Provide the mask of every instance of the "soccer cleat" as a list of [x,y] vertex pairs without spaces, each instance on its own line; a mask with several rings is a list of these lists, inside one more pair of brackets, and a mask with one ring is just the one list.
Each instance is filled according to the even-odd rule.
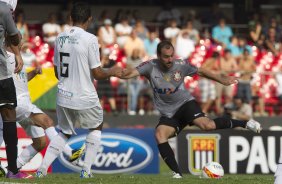
[[0,161],[0,178],[6,177],[7,171],[7,169],[2,166]]
[[8,171],[8,174],[7,172],[6,178],[15,179],[32,179],[33,177],[33,176],[29,174],[24,172],[20,172],[20,171],[15,174],[10,171]]
[[92,177],[90,173],[89,175],[85,170],[81,170],[80,177],[81,178],[91,178]]
[[40,170],[36,171],[35,175],[37,179],[38,178],[42,178],[45,177],[45,176],[42,171],[38,171]]
[[173,175],[172,178],[179,179],[183,178],[182,177],[182,175],[178,173],[174,172],[173,171]]
[[261,124],[253,119],[251,119],[247,122],[246,127],[246,128],[256,133],[260,133],[260,132],[262,129]]
[[69,158],[69,161],[72,162],[76,160],[82,156],[85,150],[85,144],[83,144],[80,149],[76,150],[74,150],[73,149],[72,154]]

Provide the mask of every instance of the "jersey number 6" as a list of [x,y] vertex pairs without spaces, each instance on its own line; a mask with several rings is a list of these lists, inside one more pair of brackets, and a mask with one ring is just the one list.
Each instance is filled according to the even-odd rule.
[[63,61],[63,57],[70,57],[70,54],[68,53],[60,52],[60,64],[61,62],[60,71],[60,76],[63,77],[68,77],[68,68],[69,64],[68,63],[64,63]]

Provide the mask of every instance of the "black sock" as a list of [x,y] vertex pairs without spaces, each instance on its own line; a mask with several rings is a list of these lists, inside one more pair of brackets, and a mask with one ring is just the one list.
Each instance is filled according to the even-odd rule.
[[214,119],[214,121],[216,125],[216,129],[225,129],[230,128],[241,127],[245,128],[246,126],[247,121],[239,120],[232,119],[225,117],[221,117]]
[[170,169],[176,173],[180,173],[178,174],[182,175],[179,170],[178,165],[176,161],[175,156],[173,151],[168,143],[169,142],[165,142],[165,143],[158,144],[158,147],[160,154]]
[[14,173],[14,174],[18,172],[17,165],[17,152],[18,154],[17,146],[18,142],[17,131],[16,122],[4,122],[3,125],[3,138],[5,142],[6,146],[6,152],[8,164],[8,170]]
[[232,128],[239,127],[246,128],[246,125],[248,121],[243,120],[239,120],[231,119],[232,123]]

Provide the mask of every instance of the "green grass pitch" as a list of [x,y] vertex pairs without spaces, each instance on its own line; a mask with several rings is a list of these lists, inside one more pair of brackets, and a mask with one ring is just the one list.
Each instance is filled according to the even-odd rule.
[[49,174],[47,177],[38,179],[37,178],[26,180],[12,180],[0,178],[0,184],[17,183],[34,183],[59,184],[79,184],[77,183],[94,184],[176,184],[180,183],[187,184],[274,184],[274,175],[226,175],[221,179],[201,179],[196,176],[185,174],[183,179],[172,179],[171,177],[172,175],[167,166],[161,161],[160,168],[160,174],[155,175],[133,174],[120,174],[104,175],[98,174],[93,176],[95,177],[88,179],[79,179],[79,173],[65,174]]

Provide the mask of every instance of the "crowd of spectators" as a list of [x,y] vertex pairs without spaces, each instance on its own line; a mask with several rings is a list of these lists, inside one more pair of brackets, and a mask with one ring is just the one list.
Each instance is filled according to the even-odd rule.
[[[216,73],[227,75],[235,75],[239,77],[239,83],[235,86],[224,86],[198,77],[186,79],[186,86],[196,97],[201,104],[204,112],[209,113],[221,114],[226,113],[236,117],[241,116],[236,112],[249,112],[246,116],[263,116],[281,113],[282,91],[282,30],[280,17],[275,15],[267,17],[263,14],[253,13],[248,22],[249,31],[237,33],[228,25],[233,22],[224,15],[216,4],[208,11],[198,15],[194,10],[189,11],[186,17],[176,8],[167,2],[155,18],[157,25],[148,24],[139,17],[137,10],[121,10],[117,11],[116,17],[109,17],[107,10],[103,11],[100,17],[93,24],[91,32],[97,35],[100,45],[102,66],[107,67],[117,64],[124,67],[134,67],[146,60],[156,57],[156,51],[157,45],[161,39],[168,39],[175,45],[175,57],[187,60],[197,66],[203,65]],[[140,115],[157,113],[152,106],[152,93],[149,89],[148,82],[142,78],[138,78],[127,81],[113,79],[96,83],[97,89],[106,111],[118,116],[118,111],[127,112],[131,115],[140,114]],[[56,37],[60,32],[71,28],[71,23],[68,18],[59,22],[56,13],[51,13],[47,21],[42,24],[42,35],[30,37],[23,10],[19,10],[16,14],[17,25],[25,42],[22,48],[23,59],[28,66],[32,66],[40,64],[44,67],[52,67],[53,53],[52,49]],[[240,108],[249,105],[254,113],[250,115],[249,110],[240,110]],[[230,106],[235,107],[234,112],[230,112]]]

